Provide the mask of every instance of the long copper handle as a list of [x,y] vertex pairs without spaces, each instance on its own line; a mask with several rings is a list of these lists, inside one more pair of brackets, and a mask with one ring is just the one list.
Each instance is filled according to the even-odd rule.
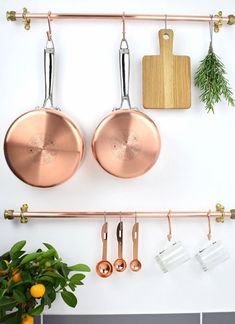
[[119,222],[118,226],[117,227],[117,233],[118,249],[118,258],[121,259],[123,258],[123,222]]
[[139,224],[138,222],[134,224],[132,232],[133,248],[133,259],[136,260],[138,259],[138,250],[139,234]]
[[107,247],[108,240],[107,242],[108,238],[108,223],[106,223],[108,222],[104,223],[102,227],[101,236],[103,244],[103,247],[102,260],[107,260],[107,249],[108,245]]

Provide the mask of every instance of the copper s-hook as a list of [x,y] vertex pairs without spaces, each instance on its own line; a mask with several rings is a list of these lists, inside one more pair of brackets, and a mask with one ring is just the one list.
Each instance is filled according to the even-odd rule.
[[168,222],[169,232],[167,236],[169,242],[170,240],[171,242],[172,237],[172,233],[171,218],[171,211],[170,209],[167,215]]
[[211,232],[211,210],[209,210],[207,214],[208,221],[208,225],[209,231],[207,235],[209,241],[210,240],[211,240],[212,235]]
[[123,36],[123,40],[126,40],[126,28],[125,24],[126,26],[125,17],[125,12],[123,12],[122,17],[122,26],[123,28],[122,32]]
[[51,22],[52,20],[51,15],[51,11],[49,11],[48,14],[48,20],[47,18],[48,22],[48,29],[47,33],[48,41],[51,41],[52,39],[52,35]]

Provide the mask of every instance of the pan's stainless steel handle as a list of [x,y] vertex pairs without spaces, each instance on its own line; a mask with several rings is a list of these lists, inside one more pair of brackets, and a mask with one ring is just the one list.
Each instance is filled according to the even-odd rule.
[[55,51],[54,44],[52,40],[48,40],[46,44],[46,46],[44,50],[44,68],[45,88],[45,97],[43,105],[43,108],[53,108],[53,93],[54,73],[54,61]]
[[130,69],[130,53],[128,44],[126,39],[122,39],[120,46],[119,53],[119,64],[120,72],[121,92],[121,100],[120,109],[123,108],[125,101],[130,109],[131,107],[129,96],[129,89]]

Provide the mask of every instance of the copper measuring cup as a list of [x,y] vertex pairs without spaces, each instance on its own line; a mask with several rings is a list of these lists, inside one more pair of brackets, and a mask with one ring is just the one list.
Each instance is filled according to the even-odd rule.
[[120,221],[117,227],[117,232],[118,250],[118,259],[116,259],[114,263],[114,267],[117,272],[121,272],[125,271],[125,270],[127,266],[126,262],[123,258],[123,223],[124,222]]
[[141,270],[142,265],[140,261],[138,259],[138,248],[139,230],[139,224],[138,222],[134,224],[132,232],[133,248],[133,259],[130,264],[130,267],[132,271],[137,272],[140,270]]
[[107,260],[107,249],[108,231],[108,224],[109,223],[105,222],[102,227],[101,235],[103,244],[103,249],[102,260],[97,263],[96,268],[96,272],[100,277],[105,278],[109,277],[112,273],[113,271],[113,267],[111,263]]

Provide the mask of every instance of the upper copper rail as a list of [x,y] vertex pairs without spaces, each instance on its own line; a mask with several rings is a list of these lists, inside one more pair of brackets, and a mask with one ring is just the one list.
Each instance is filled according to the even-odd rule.
[[[190,15],[177,15],[155,14],[131,14],[125,13],[125,20],[138,20],[145,21],[143,20],[158,21],[165,21],[167,16],[167,21],[175,21],[198,22],[208,22],[213,21],[215,25],[215,30],[217,33],[224,22],[230,25],[235,24],[235,15],[224,16],[220,10],[216,15],[211,16],[211,15],[200,16]],[[119,20],[123,19],[123,13],[55,13],[51,12],[50,17],[52,20],[57,19],[115,19]],[[23,8],[23,13],[18,13],[15,11],[7,11],[7,21],[14,21],[18,19],[23,19],[26,29],[30,29],[30,19],[48,19],[48,13],[34,13],[28,12],[26,8]]]
[[[11,220],[15,218],[19,218],[22,223],[27,223],[29,218],[38,218],[45,219],[50,218],[54,219],[57,218],[61,219],[66,218],[70,219],[77,218],[120,218],[120,211],[75,211],[71,212],[67,211],[60,211],[56,212],[50,211],[38,211],[32,212],[28,211],[28,205],[24,204],[19,211],[9,210],[5,210],[4,214],[4,218]],[[123,218],[160,218],[164,218],[169,216],[169,211],[151,211],[123,211],[121,214]],[[235,209],[229,211],[225,211],[224,207],[220,204],[216,204],[216,211],[210,211],[210,217],[216,218],[216,221],[222,223],[224,222],[225,217],[230,217],[231,219],[235,219]],[[170,217],[181,218],[199,218],[208,217],[208,211],[171,211]]]

